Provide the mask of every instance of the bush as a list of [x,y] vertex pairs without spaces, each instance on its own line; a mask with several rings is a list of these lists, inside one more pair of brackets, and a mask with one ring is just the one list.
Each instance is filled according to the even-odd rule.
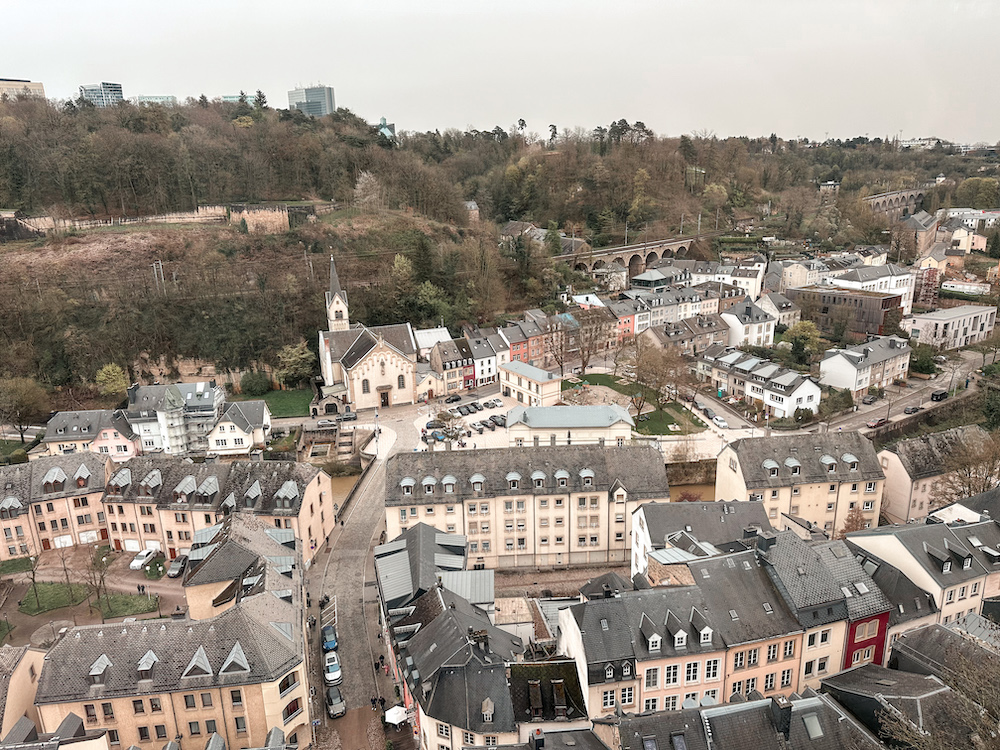
[[8,460],[12,464],[28,463],[28,458],[27,453],[24,448],[19,448],[10,453]]
[[253,396],[262,396],[271,391],[271,382],[269,377],[266,373],[260,372],[249,372],[241,378],[240,385],[241,390],[244,395]]

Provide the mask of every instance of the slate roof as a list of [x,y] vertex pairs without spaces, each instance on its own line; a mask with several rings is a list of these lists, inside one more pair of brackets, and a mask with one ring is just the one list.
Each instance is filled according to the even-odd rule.
[[736,318],[741,325],[747,325],[773,322],[777,319],[763,310],[755,304],[747,297],[744,301],[736,304],[721,313],[723,316],[730,315]]
[[[983,553],[975,554],[965,539],[956,535],[951,528],[943,524],[908,524],[873,528],[849,533],[847,538],[861,546],[865,537],[876,535],[894,535],[905,552],[943,589],[985,576],[988,571],[981,562]],[[964,569],[964,560],[967,556],[972,558],[970,566]],[[949,572],[944,572],[945,562],[951,563]]]
[[[105,476],[105,467],[109,459],[105,456],[88,452],[80,452],[65,455],[40,457],[29,464],[31,475],[31,500],[51,499],[84,494],[102,490]],[[61,471],[65,476],[63,490],[58,492],[44,492],[45,477],[53,470],[57,473]],[[83,488],[78,486],[77,477],[81,477],[85,483]]]
[[419,523],[405,531],[389,543],[376,547],[374,554],[377,577],[383,600],[388,608],[395,608],[407,605],[438,584],[438,570],[463,570],[466,562],[466,536],[446,534],[424,523]]
[[544,382],[549,380],[558,379],[558,375],[546,371],[542,369],[517,360],[513,360],[500,366],[500,370],[506,370],[512,373],[534,381]]
[[910,275],[909,271],[894,264],[890,263],[880,266],[871,266],[863,265],[852,269],[836,278],[839,280],[855,281],[861,283],[889,277],[906,276]]
[[623,407],[614,404],[604,405],[533,407],[515,406],[507,415],[508,427],[521,422],[530,428],[547,429],[571,429],[609,427],[623,421],[634,427],[634,420]]
[[801,627],[764,569],[759,563],[753,550],[719,557],[709,558],[689,563],[688,567],[705,600],[707,607],[706,617],[720,633],[727,645],[731,646],[767,639],[801,631]]
[[855,558],[853,552],[843,540],[833,540],[812,545],[824,566],[837,585],[846,588],[851,594],[846,600],[848,618],[852,621],[857,621],[893,610],[893,605],[867,572]]
[[342,288],[337,271],[333,254],[331,255],[330,262],[330,274],[329,295],[327,299],[327,305],[331,301],[333,297],[339,294],[346,304],[347,300],[346,292]]
[[[603,724],[618,724],[621,750],[677,750],[679,746],[675,741],[675,737],[682,736],[685,750],[710,750],[711,746],[706,738],[701,713],[697,708],[677,711],[667,711],[655,713],[594,718],[595,726]],[[743,750],[756,750],[748,747]]]
[[943,474],[948,471],[952,455],[956,449],[966,446],[974,447],[985,443],[990,437],[979,425],[964,425],[958,427],[913,438],[901,440],[888,447],[889,451],[896,453],[902,466],[912,481]]
[[[738,439],[729,445],[739,458],[739,468],[748,489],[777,488],[795,484],[799,485],[832,482],[863,482],[885,479],[872,442],[858,432],[776,436]],[[763,465],[766,460],[776,461],[779,466],[777,476],[771,476],[769,470]],[[835,459],[836,471],[830,472],[822,460],[825,455]],[[852,471],[846,455],[858,458],[858,468]],[[797,462],[800,466],[800,473],[793,476],[791,467]],[[720,471],[730,470],[724,466]]]
[[605,598],[635,589],[632,582],[623,578],[614,571],[610,571],[587,581],[579,590],[581,595],[587,600]]
[[12,517],[28,514],[32,497],[32,485],[31,476],[35,462],[29,463],[0,466],[0,508],[7,510]]
[[330,350],[332,360],[336,361],[349,370],[358,364],[378,343],[378,337],[382,337],[385,343],[398,351],[406,358],[414,359],[417,353],[417,349],[413,331],[409,323],[367,327],[355,322],[349,329],[342,331],[323,331],[322,335]]
[[97,439],[103,429],[115,429],[127,439],[134,439],[135,435],[122,410],[84,410],[82,411],[61,411],[52,416],[46,425],[43,443],[53,443],[73,439]]
[[[273,608],[254,605],[252,600],[208,620],[159,620],[75,627],[52,648],[38,682],[36,703],[42,705],[60,702],[188,691],[205,687],[239,685],[276,680],[301,661],[300,649],[294,640],[272,625]],[[222,668],[237,642],[245,655],[250,671],[221,672]],[[212,674],[183,677],[199,647],[204,649]],[[92,666],[104,654],[111,660],[102,685],[91,685],[88,676]],[[138,681],[138,664],[147,651],[153,651],[157,658],[150,681]],[[294,628],[295,616],[292,606],[272,597],[283,611],[280,615]]]
[[104,728],[89,730],[85,728],[83,719],[70,711],[62,720],[53,733],[39,733],[31,719],[26,716],[20,717],[0,743],[0,748],[12,750],[57,750],[62,746],[69,747],[83,741],[101,741],[94,744],[108,745],[104,737],[108,732]]
[[[519,722],[530,722],[534,716],[543,721],[555,721],[557,717],[556,707],[557,703],[565,707],[564,717],[570,721],[585,719],[588,715],[575,661],[564,657],[557,657],[547,661],[514,663],[510,666],[509,689],[514,718]],[[540,715],[532,710],[536,708],[541,708]],[[546,733],[546,745],[548,739],[551,735]]]
[[823,357],[824,362],[833,357],[839,356],[857,369],[864,369],[887,360],[910,354],[910,348],[903,338],[891,337],[875,337],[864,343],[841,349],[834,348],[825,351]]
[[265,415],[269,412],[266,402],[262,400],[250,400],[252,401],[228,402],[224,410],[222,420],[229,420],[245,433],[250,433],[254,430],[263,428],[265,423]]
[[[630,446],[610,448],[588,445],[486,449],[475,451],[439,451],[396,454],[387,461],[386,506],[410,505],[419,497],[419,503],[439,502],[456,503],[465,499],[499,497],[509,495],[523,496],[526,491],[542,494],[578,492],[610,492],[617,482],[627,490],[630,499],[665,499],[670,496],[662,455],[652,447]],[[437,479],[432,494],[404,495],[401,482],[407,477],[419,484],[427,476]],[[507,475],[512,472],[520,475],[523,484],[518,489],[510,490]],[[537,471],[545,473],[544,486],[536,490],[530,477]],[[442,481],[445,476],[455,476],[454,492],[447,495]],[[567,487],[559,489],[556,476],[559,471],[568,472]],[[482,477],[483,492],[474,493],[472,481],[474,474]],[[586,470],[593,473],[592,485],[584,485]]]
[[[510,693],[508,689],[505,662],[515,662],[523,651],[523,645],[519,639],[493,626],[485,613],[474,608],[447,607],[444,611],[417,631],[400,651],[401,668],[410,690],[429,717],[478,733],[498,733],[514,731],[516,727]],[[493,702],[494,713],[490,722],[484,720],[482,705],[487,698]],[[473,634],[484,632],[488,640],[485,644]]]
[[194,572],[187,575],[184,582],[184,586],[195,586],[233,580],[241,576],[257,564],[259,557],[257,553],[232,540],[227,540],[218,544],[209,556],[198,565]]
[[770,545],[765,549],[758,543],[758,551],[764,567],[772,581],[804,628],[845,620],[848,614],[846,595],[817,552],[791,531],[777,533]]
[[[636,676],[635,661],[656,658],[665,658],[685,654],[699,654],[723,650],[726,645],[718,629],[719,625],[710,613],[710,607],[699,586],[676,586],[624,592],[620,597],[594,599],[570,607],[581,633],[587,661],[588,684],[603,684],[606,680],[606,667],[611,666],[616,680],[623,679],[623,666],[628,664],[632,675]],[[685,647],[675,648],[673,636],[681,629],[687,635]],[[649,638],[653,633],[661,638],[660,649],[651,653],[648,647]],[[707,625],[712,628],[712,641],[705,644],[700,643],[700,632]]]
[[892,645],[890,665],[898,664],[912,671],[936,676],[944,680],[952,679],[952,667],[959,666],[955,659],[960,658],[976,663],[987,663],[996,671],[1000,666],[1000,655],[994,650],[985,646],[984,641],[963,636],[962,629],[953,622],[948,626],[933,624],[902,632]]
[[654,549],[662,547],[664,538],[677,531],[688,531],[701,542],[717,545],[741,539],[745,528],[757,528],[763,531],[772,531],[766,510],[761,503],[745,502],[701,502],[667,503],[654,502],[642,505],[646,526]]
[[848,539],[844,541],[856,561],[872,579],[878,589],[890,603],[890,627],[935,613],[939,610],[932,597],[915,584],[897,568],[860,548]]
[[934,216],[923,210],[909,216],[903,220],[903,224],[908,228],[917,231],[926,231],[933,227],[936,221]]

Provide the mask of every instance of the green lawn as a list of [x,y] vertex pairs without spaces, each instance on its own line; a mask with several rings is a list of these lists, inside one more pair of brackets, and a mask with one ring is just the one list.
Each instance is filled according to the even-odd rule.
[[147,564],[145,572],[145,577],[150,580],[157,580],[163,577],[167,570],[167,564],[163,558],[157,558]]
[[[314,394],[311,389],[272,391],[266,394],[262,398],[267,403],[273,418],[309,416],[309,405]],[[262,397],[251,397],[239,395],[232,395],[227,398],[232,401],[259,400]]]
[[4,620],[0,620],[0,644],[3,644],[10,632],[14,629],[13,626],[8,626],[8,621]]
[[105,618],[130,616],[152,612],[158,610],[158,599],[156,595],[151,596],[113,592],[107,597],[100,597],[96,603]]
[[23,448],[27,449],[28,443],[23,444],[18,440],[0,440],[0,455],[5,456],[20,448]]
[[298,427],[291,430],[281,439],[272,443],[269,447],[274,451],[279,452],[291,451],[295,449],[301,431]]
[[[636,432],[648,435],[668,435],[686,434],[703,430],[705,425],[676,402],[668,402],[663,409],[645,413],[651,419],[636,422]],[[630,397],[640,391],[645,394],[647,404],[652,405],[656,403],[651,389],[632,382],[621,384],[616,382],[627,378],[601,373],[590,373],[580,378],[592,385],[606,386],[617,392]],[[564,380],[562,386],[563,391],[578,385]],[[671,424],[681,425],[680,432],[668,429]]]
[[32,616],[80,603],[89,596],[87,587],[81,584],[74,584],[68,589],[66,583],[42,582],[37,584],[36,588],[29,587],[22,600],[19,610],[24,613]]
[[19,558],[15,558],[3,561],[0,561],[0,576],[8,575],[29,570],[31,567],[31,561],[29,557],[23,557]]

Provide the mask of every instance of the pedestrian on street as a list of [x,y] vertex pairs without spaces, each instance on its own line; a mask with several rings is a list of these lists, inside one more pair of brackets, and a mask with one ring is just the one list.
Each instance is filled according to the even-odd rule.
[[380,665],[378,661],[374,661],[373,664],[373,669],[375,673],[378,673],[380,669]]
[[387,663],[384,667],[386,676],[389,676],[390,672],[390,668],[388,664]]
[[141,594],[142,593],[142,589],[141,584],[137,584],[137,593]]
[[373,694],[370,700],[372,709],[374,711],[376,710],[377,700],[377,696]]
[[384,667],[385,662],[385,658],[384,655],[380,654],[379,659],[379,665]]
[[384,697],[379,697],[378,701],[380,708],[384,713],[385,710],[385,701]]

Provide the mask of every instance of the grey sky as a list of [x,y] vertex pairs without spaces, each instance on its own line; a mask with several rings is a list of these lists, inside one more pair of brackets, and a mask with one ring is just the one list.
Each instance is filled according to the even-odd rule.
[[50,98],[74,97],[79,84],[108,80],[122,83],[125,94],[218,95],[263,89],[274,106],[287,107],[287,89],[320,81],[335,88],[337,102],[373,122],[383,115],[405,130],[508,127],[522,117],[532,132],[547,132],[548,126],[592,128],[619,119],[640,120],[662,136],[707,129],[721,135],[848,136],[937,136],[961,142],[1000,140],[1000,102],[991,85],[1000,66],[1000,3],[995,0],[575,0],[339,0],[287,2],[252,0],[171,0],[164,2],[105,0],[7,0],[0,58],[0,76],[42,81]]

